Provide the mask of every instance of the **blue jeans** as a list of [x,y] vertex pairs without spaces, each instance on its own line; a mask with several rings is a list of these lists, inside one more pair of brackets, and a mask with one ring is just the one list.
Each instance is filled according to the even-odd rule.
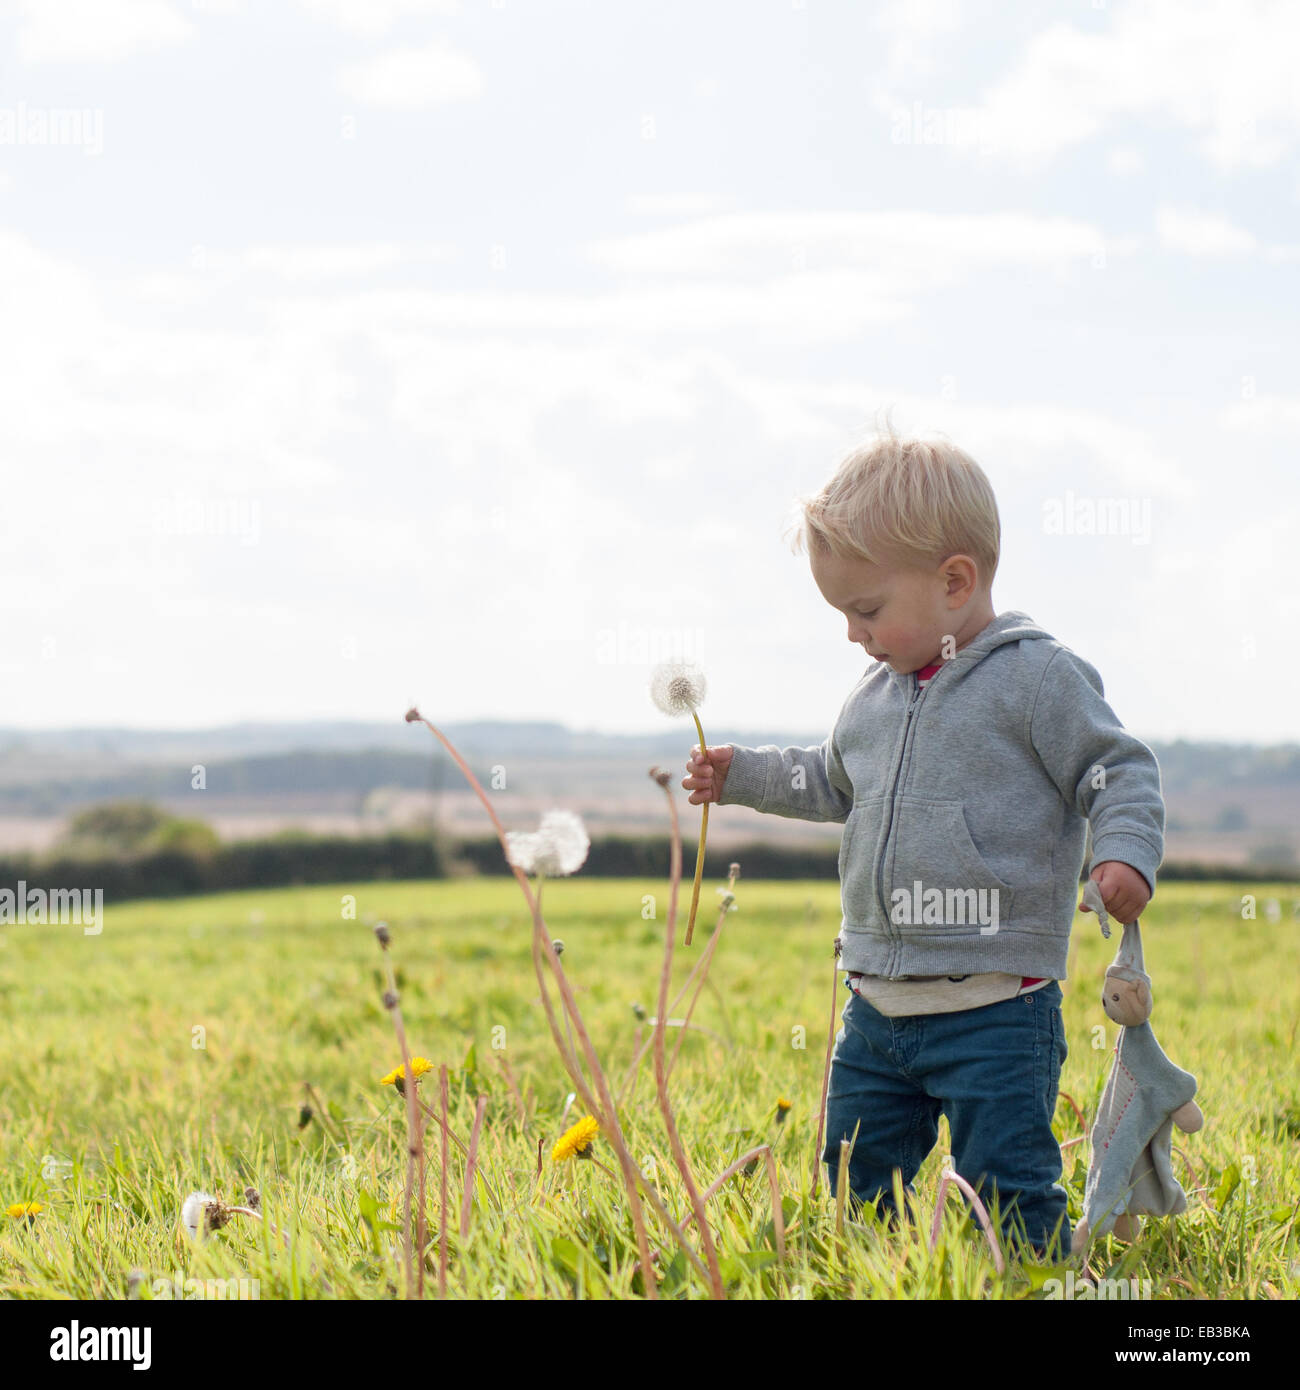
[[[832,1194],[838,1181],[841,1141],[859,1133],[848,1163],[848,1189],[859,1204],[873,1203],[880,1218],[898,1224],[892,1174],[898,1169],[910,1204],[916,1195],[911,1181],[938,1138],[938,1115],[948,1116],[954,1168],[978,1193],[1005,1244],[1027,1244],[1038,1254],[1068,1254],[1071,1236],[1059,1143],[1051,1130],[1061,1069],[1068,1054],[1060,1010],[1062,993],[1055,979],[1033,992],[962,1011],[889,1018],[851,991],[836,1039],[828,1089],[825,1161]],[[1047,1249],[1058,1226],[1060,1243],[1055,1252]]]

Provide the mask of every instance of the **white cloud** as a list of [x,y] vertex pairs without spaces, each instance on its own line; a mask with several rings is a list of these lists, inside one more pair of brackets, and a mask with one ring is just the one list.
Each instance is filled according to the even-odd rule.
[[30,64],[69,62],[112,62],[189,40],[195,32],[193,25],[167,0],[52,0],[14,0],[21,17],[17,32],[17,51],[22,62]]
[[296,0],[298,7],[310,18],[331,23],[344,30],[371,36],[383,35],[397,22],[410,16],[453,15],[460,12],[459,0]]
[[1272,165],[1284,158],[1300,137],[1300,86],[1294,79],[1294,55],[1300,42],[1300,9],[1284,0],[1220,0],[1190,5],[1177,0],[1152,0],[1116,8],[1109,31],[1087,34],[1067,23],[1055,23],[1033,37],[1012,71],[986,92],[981,108],[982,131],[988,148],[1027,170],[1103,131],[1144,119],[1156,126],[1173,124],[1198,135],[1200,151],[1219,168]]
[[1217,422],[1222,428],[1239,433],[1262,435],[1300,435],[1300,398],[1256,394],[1254,381],[1248,378],[1243,381],[1243,399],[1234,405],[1223,408],[1217,416]]
[[913,82],[918,77],[930,77],[937,69],[935,50],[939,42],[953,38],[971,18],[971,0],[891,0],[872,7],[871,18],[872,28],[884,38],[880,49],[873,53],[869,81],[876,92],[881,95],[903,80]]
[[633,216],[655,216],[685,218],[707,216],[731,211],[735,203],[734,196],[717,193],[647,193],[628,195],[625,200],[626,211]]
[[201,245],[190,248],[188,273],[171,270],[151,271],[132,277],[130,291],[141,301],[178,308],[210,302],[216,292],[225,292],[237,286],[250,290],[252,282],[318,287],[324,281],[380,278],[387,272],[418,265],[450,263],[460,257],[459,247],[448,243],[406,244],[385,242],[350,245],[267,245],[234,250]]
[[399,265],[432,260],[449,260],[454,253],[453,248],[431,248],[424,253],[406,252],[393,242],[356,246],[302,246],[296,247],[268,246],[251,248],[242,255],[242,263],[251,271],[265,271],[289,280],[334,278],[373,274]]
[[614,333],[630,338],[663,334],[678,339],[688,335],[720,335],[736,329],[775,343],[838,342],[868,327],[907,317],[908,307],[887,271],[840,270],[783,276],[747,284],[722,284],[706,279],[632,287],[595,294],[516,289],[449,292],[426,290],[366,290],[325,299],[286,301],[271,306],[277,313],[315,325],[311,331],[331,331],[339,325],[371,322],[441,334],[469,331],[488,335],[529,334],[557,341],[576,331]]
[[363,62],[345,67],[340,74],[340,86],[345,93],[361,104],[400,110],[420,110],[443,104],[477,98],[485,88],[482,71],[472,58],[441,39],[436,39],[421,48],[397,49]]
[[1256,249],[1256,238],[1248,231],[1215,214],[1164,207],[1157,213],[1157,232],[1161,245],[1167,249],[1197,256],[1217,256],[1250,253]]
[[1145,167],[1145,158],[1141,151],[1131,146],[1124,146],[1112,151],[1107,160],[1107,166],[1112,173],[1127,177],[1141,172]]
[[620,273],[728,276],[794,270],[828,270],[868,264],[881,292],[927,283],[946,283],[977,266],[996,264],[1062,264],[1117,250],[1093,226],[1067,218],[1014,213],[944,214],[917,211],[811,212],[747,213],[711,217],[658,231],[590,242],[586,252],[593,262]]

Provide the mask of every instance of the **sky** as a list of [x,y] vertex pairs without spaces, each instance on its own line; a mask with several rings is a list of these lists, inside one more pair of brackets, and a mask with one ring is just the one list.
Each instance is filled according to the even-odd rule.
[[605,4],[510,0],[0,0],[0,726],[202,727],[251,720],[403,718],[552,720],[608,733],[662,728],[648,680],[660,660],[694,660],[708,681],[700,714],[710,743],[755,727],[827,731],[868,662],[788,539],[794,508],[889,417],[901,432],[948,438],[979,461],[997,493],[1003,541],[993,608],[1021,610],[1098,668],[1113,709],[1139,737],[1271,741],[1297,739],[1296,455],[1300,439],[1300,88],[1293,80],[1300,11],[1283,3],[738,0]]

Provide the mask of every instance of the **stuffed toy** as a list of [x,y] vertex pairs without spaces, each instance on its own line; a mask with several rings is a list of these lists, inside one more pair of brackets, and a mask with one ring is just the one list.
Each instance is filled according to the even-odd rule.
[[[1110,1233],[1122,1240],[1133,1240],[1140,1228],[1140,1215],[1168,1217],[1185,1211],[1187,1198],[1172,1169],[1171,1142],[1173,1126],[1188,1134],[1200,1129],[1205,1118],[1194,1100],[1197,1078],[1173,1064],[1161,1049],[1148,1022],[1153,1008],[1150,977],[1145,972],[1138,920],[1125,925],[1116,958],[1107,971],[1101,1000],[1107,1017],[1120,1025],[1112,1069],[1091,1135],[1091,1161],[1085,1187],[1082,1216],[1072,1236],[1071,1254],[1085,1254],[1092,1238]],[[1097,914],[1104,938],[1112,934],[1097,882],[1089,879],[1083,891],[1083,902]]]

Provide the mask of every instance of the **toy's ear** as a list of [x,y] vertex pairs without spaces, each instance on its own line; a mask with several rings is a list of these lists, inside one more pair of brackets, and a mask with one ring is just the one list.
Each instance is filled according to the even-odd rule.
[[1115,1217],[1111,1233],[1118,1241],[1131,1242],[1137,1239],[1141,1230],[1141,1221],[1139,1216],[1124,1212]]
[[1204,1115],[1194,1100],[1190,1100],[1171,1113],[1172,1122],[1184,1133],[1193,1133],[1199,1131],[1204,1123]]
[[1144,980],[1127,978],[1113,967],[1107,972],[1102,995],[1103,1008],[1108,1018],[1124,1027],[1136,1027],[1147,1021],[1152,1013],[1152,998],[1149,986]]
[[1071,1255],[1086,1253],[1090,1238],[1089,1222],[1086,1217],[1082,1217],[1073,1232],[1071,1243]]

